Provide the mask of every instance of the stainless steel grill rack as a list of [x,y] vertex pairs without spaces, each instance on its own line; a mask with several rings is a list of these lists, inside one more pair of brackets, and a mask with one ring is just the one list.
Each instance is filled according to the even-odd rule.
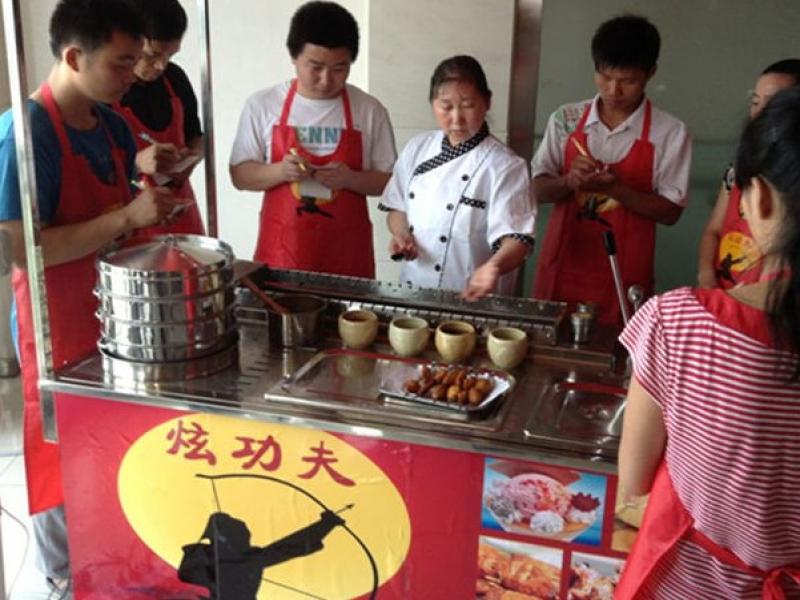
[[[565,303],[523,298],[490,295],[474,302],[469,302],[461,298],[459,293],[449,290],[433,289],[363,278],[333,275],[295,270],[270,269],[265,267],[250,276],[253,281],[266,290],[312,294],[326,298],[329,303],[329,313],[338,313],[349,308],[365,308],[376,312],[382,320],[403,314],[411,314],[427,319],[432,326],[447,319],[461,319],[471,322],[481,330],[500,325],[517,327],[526,331],[535,343],[554,345],[558,342],[558,331],[568,309]],[[264,320],[266,312],[261,303],[247,290],[240,290],[239,318],[246,320]]]

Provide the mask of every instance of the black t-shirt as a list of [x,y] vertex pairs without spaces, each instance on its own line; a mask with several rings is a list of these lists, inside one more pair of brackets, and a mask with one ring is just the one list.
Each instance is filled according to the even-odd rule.
[[168,79],[175,93],[182,103],[184,110],[184,132],[187,143],[202,134],[201,124],[198,115],[198,105],[196,96],[184,71],[177,65],[170,62],[163,75],[153,82],[138,82],[133,84],[130,89],[121,100],[122,105],[131,108],[137,118],[146,126],[155,131],[162,131],[167,128],[172,118],[172,112],[169,93],[164,82],[164,78]]

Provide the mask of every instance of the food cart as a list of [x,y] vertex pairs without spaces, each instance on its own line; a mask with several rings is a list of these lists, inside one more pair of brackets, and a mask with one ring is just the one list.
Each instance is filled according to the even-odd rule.
[[[55,372],[49,361],[49,344],[30,145],[23,108],[24,72],[18,2],[4,0],[22,184],[28,260],[35,306],[45,432],[60,443],[75,598],[495,598],[608,598],[635,531],[616,517],[616,455],[624,405],[625,383],[612,332],[596,328],[586,343],[573,344],[563,303],[491,296],[470,304],[450,292],[349,277],[273,269],[244,261],[225,261],[217,288],[187,291],[167,301],[184,309],[215,293],[231,299],[233,319],[213,352],[155,360],[102,345],[95,354]],[[503,387],[481,411],[420,401],[403,394],[402,382],[442,362],[431,342],[419,357],[400,357],[386,340],[389,321],[403,314],[423,318],[431,328],[451,319],[471,323],[479,333],[476,349],[462,365]],[[284,318],[242,283],[246,278],[270,297],[311,296],[323,302],[313,339],[287,344]],[[530,344],[523,364],[505,371],[493,366],[486,353],[486,335],[500,325],[525,330]],[[207,8],[202,0],[203,80],[210,235],[216,234]],[[345,349],[337,333],[337,317],[348,309],[370,310],[378,316],[378,338],[363,350]],[[114,281],[98,295],[114,301]],[[166,301],[141,292],[148,306]],[[111,303],[103,316],[119,317]]]

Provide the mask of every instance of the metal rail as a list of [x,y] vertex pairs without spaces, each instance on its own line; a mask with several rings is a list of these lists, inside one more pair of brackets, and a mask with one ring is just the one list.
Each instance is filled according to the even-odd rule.
[[208,235],[212,237],[218,237],[218,225],[215,162],[215,150],[213,122],[212,74],[211,65],[209,4],[208,0],[197,0],[201,34],[200,50],[201,54],[201,95],[203,111],[203,131],[205,166],[205,177]]
[[[35,164],[27,104],[27,78],[19,0],[3,0],[3,14],[10,87],[22,210],[26,262],[34,323],[37,363],[40,382],[54,378],[47,298],[44,276],[44,263],[41,244],[41,227],[38,208]],[[40,400],[45,440],[56,441],[55,405],[51,391],[40,389]]]

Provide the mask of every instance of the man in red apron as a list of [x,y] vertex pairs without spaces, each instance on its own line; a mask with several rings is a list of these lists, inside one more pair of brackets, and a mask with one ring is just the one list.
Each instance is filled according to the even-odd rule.
[[[39,210],[43,226],[41,233],[53,363],[57,369],[95,350],[100,328],[94,314],[97,306],[93,292],[96,276],[94,264],[97,249],[112,240],[167,217],[176,206],[170,190],[152,187],[132,200],[129,184],[136,149],[124,121],[100,103],[117,102],[133,81],[133,66],[142,50],[141,25],[137,15],[121,0],[61,0],[50,19],[51,47],[57,60],[46,82],[32,94],[27,106],[31,120]],[[61,588],[69,574],[64,521],[58,445],[43,440],[32,310],[25,261],[20,198],[12,118],[9,111],[0,117],[0,226],[10,234],[15,268],[12,276],[18,321],[18,349],[22,371],[24,406],[25,464],[29,501],[42,566],[51,582],[61,580]]]
[[296,79],[256,93],[247,102],[241,118],[230,161],[232,182],[238,189],[264,192],[255,258],[271,266],[374,278],[372,229],[365,196],[379,196],[389,178],[396,155],[392,130],[386,110],[378,101],[346,82],[350,67],[358,52],[358,27],[351,14],[334,2],[310,2],[300,7],[292,18],[287,43],[297,75]]
[[204,228],[193,190],[188,178],[203,152],[203,139],[197,107],[197,100],[187,76],[179,66],[169,61],[179,50],[187,25],[187,15],[178,0],[136,0],[133,4],[140,12],[145,24],[145,42],[142,56],[134,68],[137,81],[113,108],[124,117],[133,132],[138,151],[136,165],[148,185],[163,183],[173,189],[176,197],[188,205],[162,225],[139,231],[138,235],[170,233],[204,234]]
[[684,124],[653,106],[644,94],[646,85],[655,72],[661,40],[656,28],[643,17],[627,15],[602,23],[591,42],[598,94],[593,100],[566,105],[551,115],[543,140],[532,162],[534,198],[540,203],[554,203],[538,262],[532,296],[575,303],[586,301],[596,302],[600,322],[619,324],[621,316],[602,232],[610,229],[615,235],[624,288],[637,283],[650,295],[654,285],[653,267],[656,223],[674,224],[680,216],[685,202],[692,145]]

